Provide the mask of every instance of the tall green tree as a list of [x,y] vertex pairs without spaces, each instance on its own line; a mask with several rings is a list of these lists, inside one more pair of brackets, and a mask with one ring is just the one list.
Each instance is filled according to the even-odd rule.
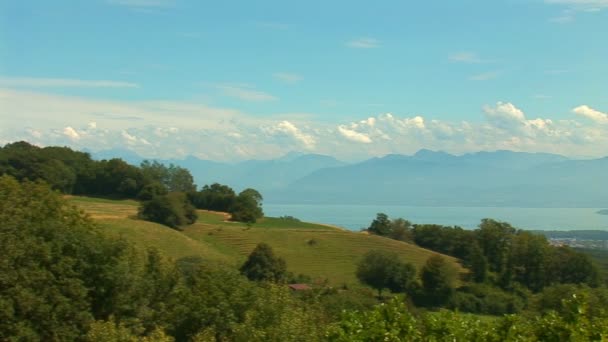
[[384,213],[377,213],[376,218],[372,222],[368,228],[367,231],[374,234],[382,236],[389,236],[392,232],[392,227],[391,222],[388,216]]
[[165,186],[168,192],[183,192],[187,193],[196,191],[196,187],[194,183],[193,178],[189,170],[172,164],[167,166],[157,161],[144,160],[140,165],[141,170],[148,183],[155,182],[162,184]]
[[285,280],[287,274],[287,270],[285,260],[275,255],[271,247],[267,244],[263,243],[259,243],[249,256],[245,263],[241,266],[240,270],[241,274],[245,275],[248,279],[255,281],[260,281],[281,282]]
[[230,210],[231,218],[234,221],[254,223],[264,215],[262,207],[262,203],[263,197],[257,190],[249,188],[239,193],[235,200],[234,204]]
[[446,262],[445,258],[438,254],[435,254],[427,259],[426,263],[421,270],[421,277],[423,289],[425,293],[427,303],[431,305],[441,305],[445,303],[451,295],[455,285],[457,273],[455,269]]
[[517,230],[508,223],[489,219],[483,219],[479,226],[479,229],[475,231],[476,237],[479,244],[488,260],[490,270],[498,273],[502,273],[507,265],[512,239]]

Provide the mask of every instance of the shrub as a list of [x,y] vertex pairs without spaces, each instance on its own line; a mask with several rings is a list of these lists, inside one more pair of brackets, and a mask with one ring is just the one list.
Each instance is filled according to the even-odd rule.
[[195,210],[188,200],[184,193],[175,192],[166,195],[154,196],[151,200],[143,202],[140,207],[138,215],[142,219],[162,224],[175,229],[179,228],[181,226],[194,223],[197,219],[197,215]]

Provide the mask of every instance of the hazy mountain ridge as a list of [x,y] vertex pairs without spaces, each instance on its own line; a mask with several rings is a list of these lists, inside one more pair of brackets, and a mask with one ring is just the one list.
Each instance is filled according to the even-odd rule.
[[[412,156],[393,154],[349,164],[328,156],[312,154],[292,153],[278,159],[266,160],[250,160],[237,163],[223,163],[188,157],[183,160],[161,160],[190,169],[198,185],[216,182],[227,184],[235,188],[253,187],[263,192],[266,202],[272,203],[383,204],[434,206],[507,206],[530,207],[595,207],[602,208],[608,206],[608,194],[601,185],[601,181],[608,172],[608,158],[588,160],[573,160],[557,154],[504,151],[470,153],[459,156],[427,150],[421,150]],[[134,159],[132,153],[128,153],[129,158]]]
[[296,198],[301,202],[309,202],[316,198],[316,202],[362,204],[395,204],[437,206],[491,206],[584,207],[605,206],[608,202],[608,195],[597,185],[608,170],[608,158],[592,160],[571,160],[560,155],[524,153],[507,151],[483,152],[455,156],[439,152],[423,150],[412,156],[390,155],[331,170],[319,170],[291,184],[286,193],[275,194],[277,202],[287,202]]
[[[297,152],[291,152],[279,158],[267,160],[250,160],[234,163],[219,162],[200,159],[190,155],[184,159],[157,160],[166,164],[174,164],[189,169],[199,186],[216,182],[229,185],[236,189],[242,189],[248,187],[252,187],[260,190],[264,193],[270,191],[286,188],[291,183],[320,169],[343,166],[348,164],[332,157],[318,154],[305,154]],[[131,163],[139,163],[146,158],[135,158],[133,152],[124,150],[112,150],[92,153],[93,158],[98,159],[118,158],[122,158]]]

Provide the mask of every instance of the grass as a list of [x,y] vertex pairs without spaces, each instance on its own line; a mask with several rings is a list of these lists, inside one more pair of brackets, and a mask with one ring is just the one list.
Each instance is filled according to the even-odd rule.
[[[167,255],[175,259],[187,256],[200,256],[206,259],[218,261],[236,266],[241,264],[258,243],[264,242],[270,245],[276,254],[286,259],[288,270],[296,274],[304,274],[319,280],[327,279],[330,284],[337,286],[345,284],[352,286],[360,286],[355,276],[356,264],[365,253],[371,250],[380,249],[392,251],[398,254],[401,260],[412,263],[419,269],[434,252],[414,245],[372,235],[349,231],[329,226],[286,219],[268,217],[249,227],[245,223],[229,222],[227,214],[207,211],[199,211],[199,218],[195,224],[185,227],[181,232],[156,224],[136,219],[137,203],[133,201],[117,201],[78,197],[71,197],[70,201],[84,210],[113,236],[120,236],[143,247],[155,247],[161,250]],[[446,256],[459,270],[463,271],[456,259]]]

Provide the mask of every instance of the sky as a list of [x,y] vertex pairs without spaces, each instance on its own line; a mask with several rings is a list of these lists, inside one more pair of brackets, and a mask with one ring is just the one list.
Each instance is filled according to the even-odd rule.
[[62,145],[93,151],[125,148],[148,158],[183,158],[190,155],[203,159],[226,161],[275,158],[292,151],[330,155],[347,161],[394,153],[411,154],[423,148],[458,154],[480,151],[506,150],[556,153],[577,158],[608,156],[608,0],[392,1],[205,1],[183,0],[0,0],[0,145],[24,139],[39,146]]

